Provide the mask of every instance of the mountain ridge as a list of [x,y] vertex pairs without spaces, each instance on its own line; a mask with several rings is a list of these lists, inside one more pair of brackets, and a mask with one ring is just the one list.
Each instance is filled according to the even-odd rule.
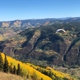
[[[80,20],[80,17],[73,17],[71,18],[53,18],[39,19],[34,19],[22,20],[18,20],[8,21],[4,21],[0,22],[0,41],[10,38],[14,36],[18,33],[21,33],[19,32],[26,30],[24,29],[33,28],[44,26],[48,26],[56,24],[62,24],[60,25],[65,24],[78,22],[79,24]],[[12,36],[11,34],[12,32]]]
[[[1,48],[0,50],[4,52],[6,54],[16,58],[17,59],[24,61],[31,60],[29,61],[33,61],[35,62],[36,60],[45,62],[50,65],[53,64],[58,65],[62,65],[64,61],[64,56],[67,49],[70,45],[72,41],[78,37],[77,34],[78,33],[80,29],[79,26],[80,22],[69,22],[71,23],[66,23],[62,25],[63,24],[56,24],[44,26],[39,27],[35,28],[30,28],[25,30],[13,37],[9,39],[4,41],[0,46]],[[75,56],[74,57],[75,53],[75,51],[74,50],[77,49],[76,52],[78,54],[79,54],[78,51],[79,45],[77,46],[76,44],[75,49],[73,49],[73,46],[71,49],[68,53],[66,56],[66,63],[69,65],[73,65],[77,64],[78,66],[79,62],[78,60],[78,63],[74,63],[77,61],[75,60],[78,56],[77,55]],[[67,32],[63,33],[65,32],[60,32],[56,33],[57,29],[61,29],[60,28],[65,30]],[[72,61],[69,56],[67,56],[68,55],[71,55],[72,58],[73,57]],[[70,54],[73,52],[74,55],[72,55]],[[78,27],[75,27],[76,26]],[[79,58],[78,59],[79,61]]]
[[[79,18],[77,19],[78,21],[71,19],[70,18],[68,24],[64,19],[62,24],[61,21],[56,22],[56,20],[54,25],[54,22],[50,22],[46,25],[41,25],[40,27],[30,28],[27,29],[17,34],[16,35],[4,40],[5,41],[0,42],[1,46],[0,44],[0,51],[4,52],[6,54],[15,58],[23,61],[27,61],[28,60],[33,61],[35,62],[36,60],[45,62],[45,63],[50,65],[52,64],[59,65],[57,64],[62,65],[65,60],[68,65],[79,65],[80,63],[79,59],[77,55],[79,55],[79,45],[77,44],[75,44],[75,48],[73,45],[72,47],[66,56],[66,60],[63,58],[65,58],[64,56],[69,47],[73,40],[73,43],[76,41],[74,40],[78,38],[76,37],[79,37],[79,31],[80,29],[79,24],[80,26]],[[66,31],[64,32],[60,32],[56,33],[56,31],[59,29],[63,29]],[[76,63],[76,58],[78,58],[78,63]],[[73,57],[72,58],[72,60],[71,60],[69,56]],[[75,51],[76,49],[76,53],[75,55]],[[73,21],[75,22],[72,22]],[[77,35],[78,33],[78,36]]]

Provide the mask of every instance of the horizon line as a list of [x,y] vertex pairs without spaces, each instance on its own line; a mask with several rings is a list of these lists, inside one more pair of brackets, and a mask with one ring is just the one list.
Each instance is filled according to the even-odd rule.
[[17,21],[20,20],[18,21],[25,20],[35,20],[40,19],[38,20],[43,19],[60,19],[73,18],[80,18],[78,17],[62,17],[58,18],[34,18],[22,19],[18,19],[10,20],[6,20],[2,21],[4,20],[0,21],[1,22],[6,22],[13,21]]

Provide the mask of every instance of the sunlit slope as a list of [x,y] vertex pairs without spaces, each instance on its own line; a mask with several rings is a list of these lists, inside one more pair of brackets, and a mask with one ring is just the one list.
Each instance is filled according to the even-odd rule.
[[[73,79],[68,75],[61,72],[55,70],[49,67],[45,68],[43,68],[36,66],[33,65],[28,63],[26,64],[12,58],[8,56],[7,55],[7,59],[9,63],[9,65],[12,65],[12,67],[15,65],[17,69],[17,66],[19,63],[22,70],[23,76],[30,76],[32,78],[36,78],[36,80],[75,80]],[[2,52],[2,54],[4,60],[4,55]]]
[[[72,79],[72,77],[68,74],[55,70],[54,69],[50,67],[42,68],[38,66],[32,65],[34,64],[26,63],[27,64],[34,68],[35,69],[47,75],[47,76],[51,76],[49,77],[53,78],[53,80],[59,79],[60,80],[74,80],[76,79]],[[50,73],[52,74],[49,74]]]
[[[20,64],[22,71],[25,76],[27,76],[27,75],[32,77],[36,76],[37,80],[41,80],[39,79],[43,78],[43,80],[53,80],[51,78],[45,75],[31,67],[30,66],[23,63],[12,58],[8,56],[7,55],[7,59],[9,63],[10,66],[12,63],[13,67],[15,65],[17,69],[17,64]],[[4,54],[2,53],[3,58],[4,58]]]

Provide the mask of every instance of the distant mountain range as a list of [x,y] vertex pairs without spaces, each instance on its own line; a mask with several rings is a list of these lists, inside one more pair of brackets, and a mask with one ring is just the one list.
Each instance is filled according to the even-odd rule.
[[42,25],[47,22],[53,22],[60,21],[60,22],[64,21],[62,22],[66,21],[64,22],[70,21],[68,22],[80,21],[80,17],[72,17],[74,18],[68,17],[70,18],[53,18],[39,19],[34,19],[20,20],[8,21],[4,21],[0,22],[0,27],[27,27],[25,28],[30,27],[34,27],[35,26],[36,27]]
[[[23,72],[23,74],[33,80],[33,79],[38,80],[51,80],[53,79],[58,80],[56,79],[63,80],[74,80],[73,78],[67,75],[49,67],[45,68],[47,66],[49,66],[54,67],[54,66],[58,67],[60,66],[70,68],[72,67],[74,68],[80,66],[80,17],[76,17],[72,18],[71,17],[67,18],[56,18],[58,19],[53,18],[41,19],[36,19],[20,20],[8,21],[4,21],[0,22],[0,52],[4,52],[1,54],[4,55],[3,53],[5,53],[7,56],[8,54],[7,58],[12,67],[11,69],[19,63],[20,63],[21,69]],[[74,71],[75,70],[71,71],[71,75],[75,74],[74,73]],[[0,73],[1,75],[5,75],[7,74],[1,73]],[[66,68],[65,68],[65,72],[67,72]],[[37,65],[39,65],[39,66],[34,66]],[[16,59],[13,59],[14,57]],[[36,72],[37,76],[35,74]],[[5,78],[6,77],[2,78],[5,79]],[[58,31],[57,33],[55,32]],[[21,60],[19,61],[16,60]],[[29,63],[34,63],[32,64]],[[71,70],[73,69],[68,69]],[[12,56],[13,58],[11,58]],[[65,31],[62,31],[63,30]],[[24,62],[26,63],[23,63]],[[32,73],[33,72],[35,73]],[[37,78],[34,78],[35,77]]]
[[72,18],[68,17],[70,18],[54,18],[40,19],[35,19],[21,20],[8,21],[4,21],[0,22],[0,41],[10,38],[13,36],[14,36],[18,33],[20,33],[20,32],[25,30],[25,29],[39,27],[43,26],[47,26],[55,24],[63,24],[73,22],[80,22],[80,17],[76,17]]
[[[71,18],[57,19],[51,18],[53,19],[45,19],[27,20],[20,20],[5,22],[1,22],[0,31],[0,40],[1,38],[0,47],[0,51],[19,60],[32,62],[38,64],[42,64],[47,65],[45,64],[52,65],[52,64],[59,65],[63,65],[63,63],[66,63],[68,65],[80,65],[80,48],[79,43],[80,21],[80,17],[78,18]],[[65,33],[61,32],[56,33],[57,28],[58,29],[64,29],[66,31]],[[2,25],[3,23],[4,27]]]
[[[80,31],[80,18],[69,18],[65,20],[59,20],[49,21],[49,19],[48,18],[46,23],[45,21],[44,24],[37,27],[37,26],[34,28],[30,28],[28,29],[24,28],[21,32],[21,30],[19,27],[18,30],[14,31],[14,30],[18,28],[15,28],[15,29],[11,27],[12,28],[8,27],[10,28],[5,28],[1,27],[1,32],[2,30],[2,29],[5,31],[2,33],[1,34],[6,37],[8,38],[2,40],[0,43],[0,51],[4,52],[6,54],[15,58],[19,60],[32,62],[38,64],[43,64],[47,65],[45,64],[51,65],[53,64],[58,65],[62,65],[64,62],[69,65],[80,65],[80,56],[79,52],[80,54],[79,39],[79,34],[78,34]],[[56,33],[57,29],[64,29],[66,32],[65,33],[61,32]],[[9,35],[9,31],[8,33],[7,30],[11,29],[10,32],[11,30],[10,34],[13,32],[11,31],[15,32],[14,35]],[[32,21],[36,21],[38,20],[34,20]],[[6,30],[6,34],[5,32]]]

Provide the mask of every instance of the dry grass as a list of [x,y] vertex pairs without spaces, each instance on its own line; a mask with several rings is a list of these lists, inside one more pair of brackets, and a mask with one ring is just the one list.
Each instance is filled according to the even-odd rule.
[[25,80],[21,77],[16,75],[11,74],[7,73],[9,74],[1,72],[0,73],[0,80]]

